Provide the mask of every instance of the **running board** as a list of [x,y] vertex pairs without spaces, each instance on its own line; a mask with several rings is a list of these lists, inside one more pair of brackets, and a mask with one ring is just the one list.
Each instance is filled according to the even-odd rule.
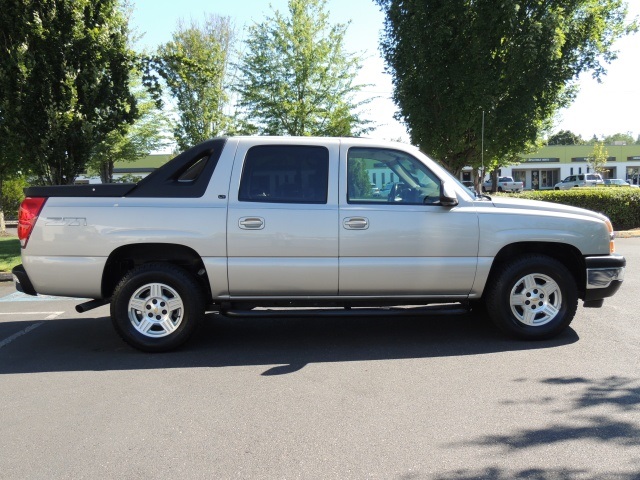
[[460,315],[468,313],[469,309],[459,304],[451,305],[437,305],[420,307],[402,308],[397,307],[393,308],[380,307],[376,308],[357,307],[333,308],[281,309],[224,310],[220,310],[219,313],[227,317],[236,318],[306,318],[329,317],[354,316],[362,317],[373,316],[409,316],[432,315]]

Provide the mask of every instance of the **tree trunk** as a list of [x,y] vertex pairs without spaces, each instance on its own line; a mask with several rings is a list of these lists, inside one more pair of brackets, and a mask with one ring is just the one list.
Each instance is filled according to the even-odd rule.
[[492,171],[491,176],[492,183],[491,186],[491,191],[493,192],[497,191],[498,177],[498,170],[496,167],[496,169]]
[[8,232],[6,230],[6,225],[5,220],[4,213],[2,209],[0,209],[0,237],[4,236],[8,236]]
[[2,199],[2,191],[3,181],[1,177],[0,180],[0,236],[5,236],[9,234],[6,231],[6,226],[3,208]]
[[113,183],[113,171],[114,165],[112,161],[101,162],[100,168],[100,172],[101,182],[106,184],[107,183]]

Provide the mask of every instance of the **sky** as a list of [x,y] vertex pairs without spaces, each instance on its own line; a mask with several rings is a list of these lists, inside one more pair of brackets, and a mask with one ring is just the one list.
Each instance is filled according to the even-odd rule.
[[[619,51],[618,58],[607,67],[607,73],[598,84],[588,73],[579,77],[580,92],[570,108],[560,111],[553,131],[568,130],[581,135],[584,139],[630,132],[635,139],[640,135],[640,33],[619,40],[614,48]],[[392,100],[392,83],[390,75],[384,73],[385,67],[378,48],[379,35],[383,27],[384,17],[373,0],[327,0],[326,6],[332,23],[343,23],[350,22],[345,39],[345,48],[348,52],[361,54],[364,60],[357,82],[372,85],[364,90],[364,96],[375,99],[365,108],[365,117],[373,121],[377,127],[368,136],[391,140],[410,141],[405,127],[393,118],[397,108]],[[153,49],[160,44],[169,41],[179,19],[188,20],[193,19],[198,20],[211,13],[231,17],[241,42],[247,27],[272,15],[273,9],[287,13],[287,0],[131,0],[133,11],[131,26],[143,36],[139,42],[139,48]],[[630,17],[640,17],[640,0],[628,0]]]

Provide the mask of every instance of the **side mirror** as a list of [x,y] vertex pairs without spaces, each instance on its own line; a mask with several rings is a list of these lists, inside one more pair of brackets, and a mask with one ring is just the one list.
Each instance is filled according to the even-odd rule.
[[440,203],[443,206],[447,206],[452,207],[458,205],[458,201],[456,193],[451,183],[443,181],[441,186]]

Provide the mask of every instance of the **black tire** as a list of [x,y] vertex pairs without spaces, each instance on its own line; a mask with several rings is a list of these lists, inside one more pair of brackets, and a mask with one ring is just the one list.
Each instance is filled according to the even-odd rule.
[[545,255],[532,254],[523,256],[501,267],[492,280],[492,284],[487,287],[486,304],[489,315],[496,326],[505,332],[520,339],[537,340],[552,338],[567,328],[573,319],[577,309],[578,294],[574,277],[568,269],[558,261]]
[[163,352],[175,349],[187,341],[204,314],[205,302],[201,287],[190,273],[179,267],[170,264],[154,263],[140,266],[127,273],[117,286],[111,299],[111,317],[114,327],[123,340],[135,348],[147,352]]

